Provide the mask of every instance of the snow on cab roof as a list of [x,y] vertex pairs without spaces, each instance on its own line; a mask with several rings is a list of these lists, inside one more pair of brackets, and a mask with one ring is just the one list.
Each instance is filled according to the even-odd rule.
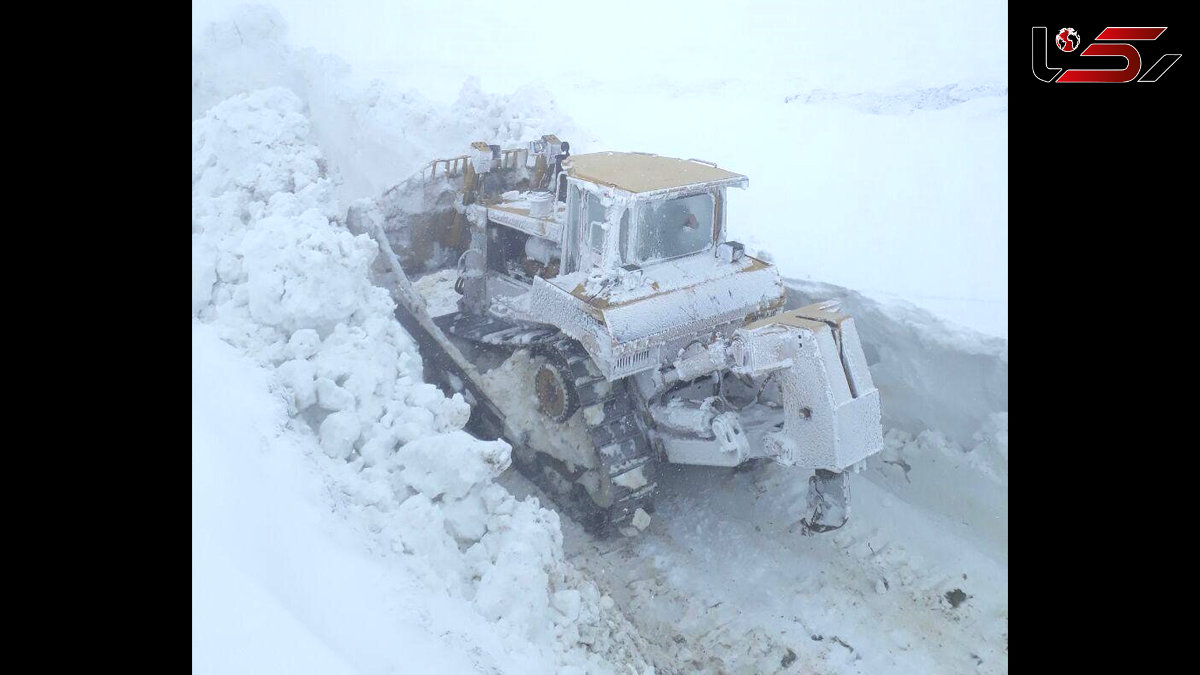
[[692,159],[685,160],[638,152],[600,152],[570,156],[569,176],[586,181],[618,188],[635,193],[645,193],[716,182],[743,187],[749,182],[746,176],[721,169],[712,164]]

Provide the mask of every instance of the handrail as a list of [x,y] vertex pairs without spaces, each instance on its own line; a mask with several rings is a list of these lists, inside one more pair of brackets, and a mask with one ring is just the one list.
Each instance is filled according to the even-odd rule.
[[517,168],[523,164],[521,153],[525,153],[524,160],[527,161],[528,155],[528,148],[517,147],[516,148],[504,149],[501,150],[501,168]]
[[466,163],[469,159],[467,154],[447,159],[433,159],[426,168],[430,171],[427,180],[425,177],[425,169],[422,169],[421,176],[427,182],[436,179],[438,175],[438,163],[446,165],[442,175],[449,177],[456,176],[465,171]]
[[[466,168],[466,163],[471,160],[466,154],[451,158],[431,160],[427,166],[421,170],[422,179],[427,182],[436,179],[439,174],[439,168],[442,168],[441,175],[448,177],[455,177],[463,173]],[[528,158],[528,148],[517,147],[501,150],[500,168],[507,169],[519,168]]]

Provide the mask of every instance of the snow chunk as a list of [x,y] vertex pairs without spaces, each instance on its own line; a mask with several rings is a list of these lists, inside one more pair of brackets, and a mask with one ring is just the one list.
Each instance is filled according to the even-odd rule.
[[306,327],[328,335],[338,323],[346,322],[358,308],[360,297],[372,294],[367,269],[377,251],[375,243],[365,236],[355,237],[348,232],[328,227],[328,220],[315,208],[303,212],[297,219],[277,217],[266,218],[246,237],[243,247],[251,316],[262,324],[280,327],[289,333]]
[[295,331],[289,340],[288,347],[292,358],[297,359],[306,359],[311,357],[316,354],[320,346],[320,336],[315,330],[306,328]]
[[457,271],[453,269],[444,269],[427,275],[416,280],[413,285],[425,300],[429,314],[434,317],[452,313],[458,310],[458,301],[461,297],[454,289],[458,276]]
[[317,392],[315,384],[316,369],[312,363],[298,359],[294,359],[285,362],[278,367],[277,375],[282,383],[292,391],[296,410],[301,411],[316,403],[317,399]]
[[444,435],[423,437],[406,444],[398,453],[405,466],[402,475],[405,481],[415,489],[431,498],[441,495],[451,499],[461,499],[476,485],[494,478],[509,467],[511,446],[503,440],[481,441],[462,431],[455,431]]
[[640,531],[642,531],[649,526],[651,519],[650,515],[645,511],[639,507],[635,512],[631,520],[631,524]]
[[354,395],[345,389],[339,386],[332,380],[328,378],[321,378],[316,381],[316,389],[319,406],[327,410],[338,411],[352,409],[355,403]]
[[569,589],[555,593],[552,599],[554,607],[569,621],[574,622],[578,617],[580,612],[582,599],[579,591],[574,589]]
[[347,458],[354,449],[354,445],[360,434],[360,425],[354,413],[349,411],[340,411],[328,415],[320,425],[319,432],[321,446],[329,456],[337,458]]

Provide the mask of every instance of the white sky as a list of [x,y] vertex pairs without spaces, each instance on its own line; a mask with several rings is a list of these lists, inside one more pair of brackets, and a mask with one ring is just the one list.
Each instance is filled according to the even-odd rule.
[[[430,69],[435,73],[468,72],[481,76],[485,90],[507,91],[536,80],[548,85],[565,76],[648,81],[809,78],[834,88],[912,83],[937,84],[968,79],[1007,80],[1006,3],[966,3],[954,0],[914,0],[903,2],[780,1],[776,0],[661,2],[606,0],[602,2],[489,1],[481,2],[274,0],[270,3],[286,18],[292,43],[339,55],[352,64],[372,71]],[[193,3],[193,39],[208,21],[225,18],[239,0],[203,0]]]

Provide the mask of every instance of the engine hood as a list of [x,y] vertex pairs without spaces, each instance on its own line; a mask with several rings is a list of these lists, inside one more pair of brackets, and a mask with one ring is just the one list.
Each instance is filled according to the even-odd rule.
[[543,321],[557,325],[591,350],[612,354],[650,347],[679,336],[704,331],[716,325],[739,319],[782,303],[786,293],[777,269],[763,261],[746,255],[736,262],[724,262],[713,256],[704,255],[660,263],[637,270],[622,270],[605,275],[581,272],[548,280],[536,279],[528,307]]

